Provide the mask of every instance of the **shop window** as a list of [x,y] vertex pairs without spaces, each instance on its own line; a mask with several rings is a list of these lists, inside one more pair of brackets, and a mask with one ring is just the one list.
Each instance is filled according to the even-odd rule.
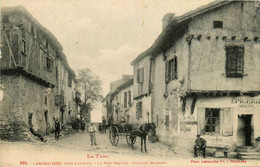
[[243,76],[244,62],[244,47],[240,45],[241,46],[227,46],[226,49],[226,76],[229,77],[241,77]]
[[220,123],[220,108],[206,108],[205,111],[205,132],[208,133],[219,133]]
[[213,27],[216,28],[221,28],[222,30],[223,26],[223,22],[221,21],[213,21]]
[[175,56],[174,58],[166,61],[165,64],[166,62],[165,67],[165,79],[166,83],[167,83],[173,80],[177,79],[177,57]]

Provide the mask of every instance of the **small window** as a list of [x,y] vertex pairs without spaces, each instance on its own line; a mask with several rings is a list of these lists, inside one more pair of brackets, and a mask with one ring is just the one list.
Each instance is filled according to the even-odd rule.
[[212,133],[219,133],[220,127],[220,109],[218,108],[206,108],[205,113],[205,132]]
[[141,68],[137,70],[137,82],[139,83],[143,83],[144,81],[144,68]]
[[166,129],[169,129],[169,115],[166,115],[165,118],[165,123]]
[[9,23],[9,16],[3,16],[3,18],[2,22],[5,23]]
[[165,79],[166,83],[171,82],[169,81],[176,80],[177,78],[177,57],[175,56],[174,58],[166,61],[165,64],[166,62],[165,67]]
[[221,21],[214,21],[213,24],[214,28],[221,28],[222,30],[223,26],[223,22]]
[[244,61],[244,47],[242,46],[227,46],[226,49],[226,76],[229,77],[243,77]]

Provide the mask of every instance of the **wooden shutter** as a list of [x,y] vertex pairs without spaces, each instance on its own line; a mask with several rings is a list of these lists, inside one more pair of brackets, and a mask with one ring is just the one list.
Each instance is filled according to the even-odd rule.
[[174,79],[177,79],[177,57],[175,55],[174,60],[174,70],[175,68],[174,75]]
[[202,135],[205,134],[205,108],[197,108],[197,114],[198,128],[198,134]]
[[243,71],[244,59],[244,48],[242,47],[237,47],[237,56],[236,54],[237,58],[237,74],[243,75]]
[[167,59],[165,62],[165,82],[168,83],[170,78],[169,77],[169,62]]
[[139,119],[139,102],[137,102],[136,105],[136,119]]
[[142,110],[142,102],[139,102],[139,118],[142,118],[143,113]]
[[139,82],[142,83],[144,82],[144,68],[141,68],[140,70],[140,74],[139,77],[140,75]]
[[137,72],[137,83],[140,83],[140,69],[138,69]]
[[235,74],[236,72],[236,53],[235,48],[234,46],[230,46],[226,48],[226,74],[229,76],[231,76]]
[[127,108],[127,92],[124,92],[124,108]]
[[225,108],[221,110],[220,112],[220,116],[221,134],[224,136],[232,136],[233,134],[233,112],[234,111],[230,110],[230,108]]
[[129,107],[131,107],[131,102],[132,104],[131,99],[131,91],[129,91],[128,94],[128,99]]

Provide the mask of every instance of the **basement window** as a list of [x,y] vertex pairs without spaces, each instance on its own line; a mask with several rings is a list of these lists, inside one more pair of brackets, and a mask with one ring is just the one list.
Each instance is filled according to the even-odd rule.
[[213,21],[213,27],[216,28],[221,28],[222,30],[223,26],[223,22],[221,21]]

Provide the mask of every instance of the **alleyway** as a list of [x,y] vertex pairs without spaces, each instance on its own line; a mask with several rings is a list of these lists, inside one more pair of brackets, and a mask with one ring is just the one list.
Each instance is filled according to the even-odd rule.
[[[147,142],[148,153],[142,153],[140,150],[140,139],[137,139],[134,151],[128,146],[124,137],[120,137],[120,141],[116,147],[111,145],[107,134],[97,134],[97,142],[98,146],[91,146],[88,133],[84,132],[76,132],[59,139],[61,140],[56,141],[51,138],[50,137],[46,143],[38,142],[33,143],[19,142],[15,142],[13,143],[4,141],[0,141],[0,167],[19,166],[77,166],[79,167],[84,166],[154,166],[173,166],[173,161],[176,166],[186,166],[187,164],[197,166],[206,166],[209,164],[218,167],[221,159],[206,159],[211,162],[201,164],[201,160],[207,160],[199,158],[195,159],[191,156],[183,157],[183,155],[176,155],[173,150],[170,149],[166,146],[160,143],[153,143]],[[239,162],[233,163],[228,162],[229,160],[225,159],[225,162],[220,163],[224,163],[228,166],[233,166],[238,165],[245,166],[253,163],[253,167],[257,165],[257,162],[252,161],[244,163]],[[99,154],[98,159],[95,154]]]

